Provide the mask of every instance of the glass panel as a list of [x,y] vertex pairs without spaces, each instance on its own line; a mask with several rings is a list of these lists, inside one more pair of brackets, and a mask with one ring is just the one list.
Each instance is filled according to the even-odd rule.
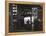
[[43,17],[42,7],[40,5],[36,5],[24,4],[18,4],[10,3],[9,6],[9,21],[10,19],[9,26],[9,31],[12,32],[25,32],[38,31],[42,31],[42,25],[43,27],[42,22],[43,24],[42,18],[43,20],[42,15]]

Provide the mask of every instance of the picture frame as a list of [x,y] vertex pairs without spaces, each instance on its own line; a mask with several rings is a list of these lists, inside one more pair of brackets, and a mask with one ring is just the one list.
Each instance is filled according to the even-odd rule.
[[[35,2],[29,2],[17,1],[5,1],[5,32],[6,36],[18,35],[27,34],[32,34],[43,33],[45,32],[45,3]],[[43,16],[43,30],[41,31],[37,31],[25,32],[9,32],[9,21],[10,23],[9,18],[9,3],[21,4],[25,4],[34,5],[39,5],[43,8],[43,12],[42,10],[43,14],[42,13]]]

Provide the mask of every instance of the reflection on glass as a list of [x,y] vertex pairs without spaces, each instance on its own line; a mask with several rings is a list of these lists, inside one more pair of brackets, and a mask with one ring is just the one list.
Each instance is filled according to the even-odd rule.
[[24,20],[24,24],[31,24],[31,18],[29,17],[25,17]]

